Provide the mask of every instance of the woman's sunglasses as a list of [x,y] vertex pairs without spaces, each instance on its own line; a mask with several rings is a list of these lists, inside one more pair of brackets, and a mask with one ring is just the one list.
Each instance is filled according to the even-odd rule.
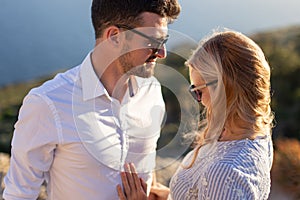
[[201,102],[202,94],[201,88],[202,89],[210,85],[212,85],[218,82],[219,81],[215,80],[210,82],[209,82],[199,86],[192,85],[189,87],[189,91],[190,93],[197,102]]

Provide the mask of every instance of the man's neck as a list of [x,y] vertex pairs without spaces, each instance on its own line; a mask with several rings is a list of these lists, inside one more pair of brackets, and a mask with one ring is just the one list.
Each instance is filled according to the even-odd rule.
[[110,96],[120,101],[121,102],[127,90],[128,86],[128,82],[129,76],[123,73],[121,67],[117,65],[115,61],[106,66],[104,59],[99,59],[99,56],[97,59],[94,53],[92,53],[91,56],[91,61],[95,72],[98,78],[101,82],[107,91]]
[[102,75],[102,76],[100,79],[101,83],[103,84],[107,91],[110,96],[118,100],[121,102],[127,90],[128,86],[128,81],[129,77],[126,75],[120,76],[116,76],[116,74],[114,73],[112,73],[106,70]]

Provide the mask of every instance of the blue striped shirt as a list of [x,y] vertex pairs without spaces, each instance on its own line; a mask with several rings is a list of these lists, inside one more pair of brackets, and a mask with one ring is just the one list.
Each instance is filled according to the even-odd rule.
[[[251,140],[248,139],[222,142],[217,142],[214,144],[208,144],[202,147],[199,152],[195,162],[191,168],[187,169],[180,167],[172,178],[170,184],[171,191],[169,197],[170,200],[191,200],[195,199],[208,200],[240,200],[245,199],[249,200],[264,199],[268,199],[271,183],[270,174],[273,158],[273,147],[271,137],[267,136],[268,137]],[[192,150],[184,159],[181,166],[188,166],[193,156],[194,152]]]

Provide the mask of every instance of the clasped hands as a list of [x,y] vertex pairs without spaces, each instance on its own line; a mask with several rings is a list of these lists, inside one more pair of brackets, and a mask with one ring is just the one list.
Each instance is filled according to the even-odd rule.
[[123,186],[123,191],[121,185],[117,185],[117,192],[120,200],[165,200],[168,198],[169,192],[169,188],[159,183],[155,183],[151,186],[150,193],[149,197],[147,197],[147,187],[148,187],[145,181],[141,178],[139,178],[134,165],[133,163],[128,163],[130,164],[125,164],[124,167],[125,171],[120,173]]

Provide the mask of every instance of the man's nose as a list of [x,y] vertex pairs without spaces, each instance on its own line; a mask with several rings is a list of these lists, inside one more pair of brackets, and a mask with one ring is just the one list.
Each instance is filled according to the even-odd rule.
[[161,59],[162,59],[166,58],[167,54],[166,46],[164,43],[157,51],[156,56]]

